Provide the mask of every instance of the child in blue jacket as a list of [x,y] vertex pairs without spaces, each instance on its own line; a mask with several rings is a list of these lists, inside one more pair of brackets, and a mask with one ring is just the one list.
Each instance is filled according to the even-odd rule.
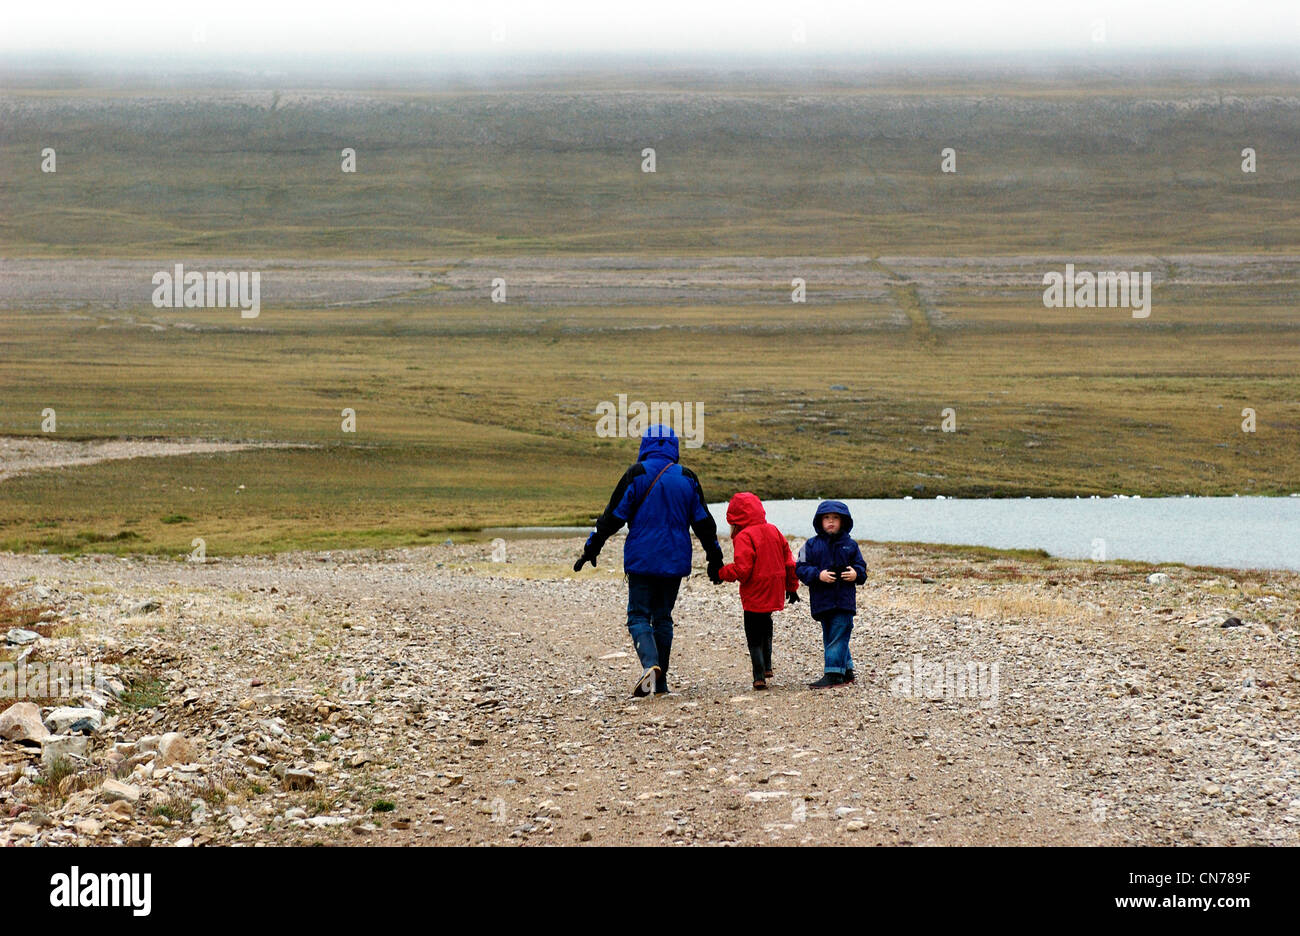
[[815,689],[834,687],[851,683],[855,676],[849,645],[856,608],[856,589],[862,586],[866,577],[866,566],[858,545],[849,535],[854,522],[845,504],[836,500],[825,500],[818,505],[812,522],[817,535],[807,540],[801,549],[796,563],[796,574],[809,588],[809,608],[814,619],[822,625],[825,657],[823,678],[809,685]]

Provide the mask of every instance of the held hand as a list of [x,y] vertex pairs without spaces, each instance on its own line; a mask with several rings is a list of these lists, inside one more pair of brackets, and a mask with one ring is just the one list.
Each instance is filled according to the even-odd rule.
[[836,582],[836,573],[828,569],[826,569],[821,571],[818,577],[821,582],[830,584]]
[[721,584],[722,580],[719,573],[722,566],[721,561],[710,561],[707,566],[707,576],[714,585]]
[[851,566],[844,572],[840,573],[840,580],[846,582],[854,582],[858,578],[856,571]]
[[786,599],[789,604],[799,603],[801,600],[797,591],[788,591],[786,594]]

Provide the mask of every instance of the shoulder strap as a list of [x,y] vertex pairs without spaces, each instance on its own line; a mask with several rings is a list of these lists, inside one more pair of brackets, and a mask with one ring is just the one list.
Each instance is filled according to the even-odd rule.
[[627,525],[630,529],[633,520],[639,511],[640,507],[645,501],[654,487],[662,476],[674,463],[669,461],[653,479],[651,483],[629,513]]

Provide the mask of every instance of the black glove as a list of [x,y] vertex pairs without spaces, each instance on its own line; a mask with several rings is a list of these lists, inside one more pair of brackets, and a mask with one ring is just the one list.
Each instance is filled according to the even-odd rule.
[[575,563],[573,567],[574,572],[580,572],[584,564],[589,563],[593,566],[593,568],[597,567],[597,554],[585,551]]
[[708,562],[707,569],[707,574],[710,581],[714,584],[721,584],[722,580],[719,574],[723,564],[720,559],[713,559]]
[[792,604],[797,603],[801,600],[797,591],[786,591],[786,597],[787,603]]

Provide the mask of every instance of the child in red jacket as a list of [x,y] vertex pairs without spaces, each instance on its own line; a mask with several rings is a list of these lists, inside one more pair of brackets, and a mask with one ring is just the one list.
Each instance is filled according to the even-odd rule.
[[798,602],[798,580],[795,570],[795,561],[785,537],[777,527],[767,522],[763,504],[753,493],[743,492],[735,495],[729,503],[726,518],[731,526],[733,545],[733,562],[719,569],[719,581],[739,581],[746,636],[753,667],[753,689],[767,689],[767,679],[772,678],[772,612],[784,609],[786,600]]

